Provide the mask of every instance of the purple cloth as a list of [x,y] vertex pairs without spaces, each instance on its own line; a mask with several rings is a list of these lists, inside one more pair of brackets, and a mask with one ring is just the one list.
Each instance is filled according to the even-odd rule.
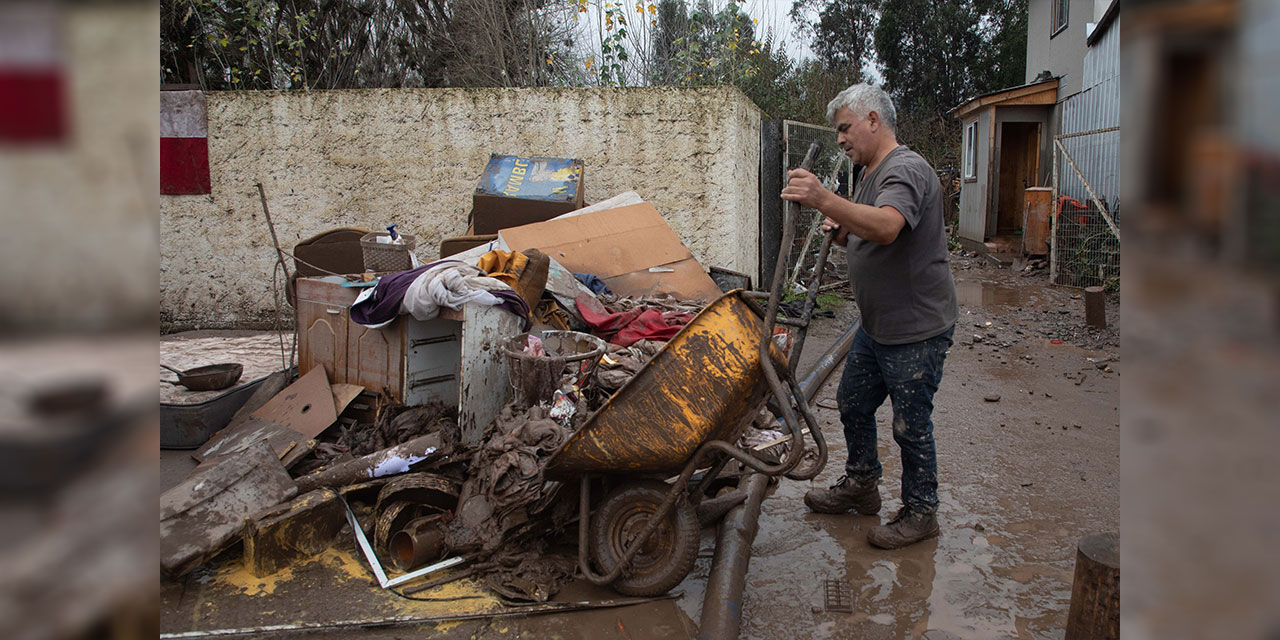
[[350,310],[350,320],[366,326],[383,324],[393,319],[399,314],[402,300],[409,285],[428,269],[446,262],[460,262],[453,260],[442,260],[408,270],[386,275],[380,278],[371,295],[353,305]]
[[[353,305],[350,310],[350,317],[352,321],[365,326],[377,326],[390,321],[400,314],[401,305],[408,287],[427,270],[441,264],[450,263],[464,264],[456,260],[440,260],[420,267],[383,276],[369,296]],[[522,331],[527,331],[531,326],[528,304],[514,290],[498,290],[489,292],[503,301],[497,306],[520,317],[522,321]]]

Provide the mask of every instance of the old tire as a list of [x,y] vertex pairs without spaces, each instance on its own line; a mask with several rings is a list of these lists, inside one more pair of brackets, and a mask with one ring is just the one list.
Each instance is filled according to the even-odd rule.
[[[700,530],[695,509],[682,494],[666,517],[629,564],[623,574],[611,584],[612,588],[625,595],[643,597],[663,594],[678,585],[691,570],[696,559],[700,541]],[[659,481],[642,481],[623,484],[609,493],[594,515],[591,529],[590,546],[591,556],[606,575],[614,569],[627,546],[644,528],[668,494],[670,487]]]

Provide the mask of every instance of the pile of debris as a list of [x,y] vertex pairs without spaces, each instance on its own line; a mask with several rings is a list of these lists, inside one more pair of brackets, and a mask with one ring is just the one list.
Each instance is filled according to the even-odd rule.
[[[407,269],[381,273],[341,268],[339,257],[326,263],[324,247],[338,257],[337,238],[370,240],[356,230],[331,230],[299,245],[294,254],[309,256],[308,267],[352,274],[293,277],[289,294],[298,311],[298,369],[281,370],[242,388],[239,408],[192,454],[200,463],[188,478],[161,496],[161,569],[175,579],[240,543],[246,568],[260,578],[319,553],[342,540],[353,540],[384,589],[465,563],[446,579],[475,575],[504,598],[544,601],[575,574],[575,560],[550,553],[547,542],[577,516],[576,494],[543,477],[550,457],[721,291],[650,204],[628,194],[545,221],[498,229],[492,240],[423,265],[395,229],[376,243],[381,256],[404,250]],[[370,357],[369,344],[381,345],[385,359]],[[306,311],[318,299],[325,305],[314,317]],[[406,594],[431,587],[436,580],[405,589]],[[207,402],[232,396],[240,386]],[[779,439],[772,433],[752,444]],[[404,574],[387,578],[388,568]]]

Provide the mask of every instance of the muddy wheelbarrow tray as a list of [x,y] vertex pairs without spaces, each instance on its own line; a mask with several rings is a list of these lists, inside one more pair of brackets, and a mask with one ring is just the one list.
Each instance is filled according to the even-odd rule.
[[[704,451],[713,448],[747,463],[756,470],[777,475],[791,466],[768,467],[732,444],[763,407],[770,390],[763,366],[786,372],[785,356],[769,340],[769,353],[774,362],[763,364],[761,344],[766,328],[761,312],[738,291],[732,291],[708,305],[552,455],[545,472],[549,479],[580,482],[579,563],[584,575],[595,584],[607,584],[627,595],[648,596],[666,592],[680,582],[691,569],[697,553],[700,530],[693,505],[687,496],[689,480]],[[589,524],[589,477],[602,475],[623,476],[623,481],[599,505],[594,524]],[[588,563],[588,549],[604,573],[596,575]],[[673,485],[659,480],[680,473]],[[791,458],[799,459],[802,443]]]

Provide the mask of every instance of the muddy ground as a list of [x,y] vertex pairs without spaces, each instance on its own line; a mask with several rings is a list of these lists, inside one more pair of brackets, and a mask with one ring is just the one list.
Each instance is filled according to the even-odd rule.
[[[957,254],[952,257],[960,299],[960,319],[935,404],[940,486],[940,537],[902,550],[879,551],[866,544],[866,531],[900,507],[898,450],[891,437],[888,404],[881,411],[880,455],[885,469],[881,518],[809,514],[801,499],[807,489],[832,483],[843,473],[843,437],[833,399],[835,377],[818,393],[816,412],[833,452],[825,470],[813,483],[784,480],[765,501],[748,573],[741,637],[762,639],[893,638],[1062,638],[1069,602],[1076,541],[1089,533],[1119,530],[1119,315],[1116,298],[1108,301],[1109,331],[1086,331],[1083,304],[1076,290],[1048,287],[1045,271],[1025,274],[987,266],[978,258]],[[436,595],[449,600],[413,603],[379,591],[344,547],[290,572],[291,580],[248,578],[235,557],[222,558],[182,583],[163,585],[163,632],[306,620],[493,610],[476,585],[462,580]],[[577,613],[458,621],[442,625],[362,630],[361,637],[690,638],[695,629],[714,545],[714,530],[705,530],[699,560],[674,599],[630,607]],[[807,361],[822,353],[857,314],[849,303],[815,325],[806,347]],[[825,609],[826,581],[846,585],[853,613],[836,613]],[[566,601],[617,597],[607,591],[575,583],[555,599]],[[181,465],[182,452],[164,452],[161,470]]]

